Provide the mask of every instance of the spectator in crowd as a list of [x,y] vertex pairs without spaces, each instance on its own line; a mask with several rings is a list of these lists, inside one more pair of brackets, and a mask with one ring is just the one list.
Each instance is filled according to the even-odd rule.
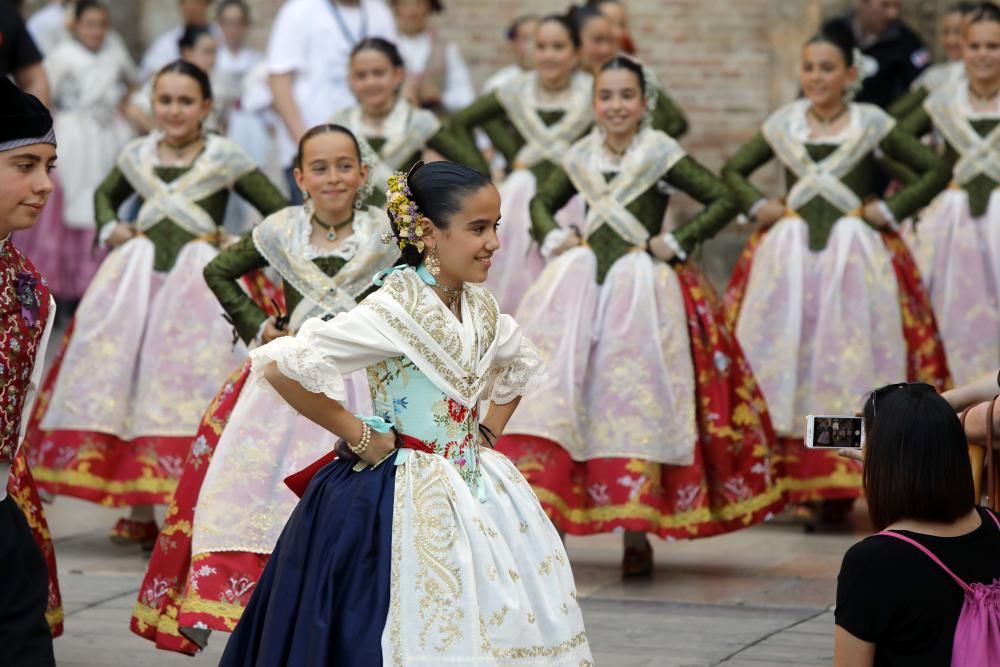
[[144,80],[148,80],[164,66],[176,60],[181,57],[178,43],[188,26],[209,27],[217,39],[221,37],[218,29],[215,25],[211,24],[209,11],[212,0],[178,0],[181,17],[181,23],[158,37],[148,49],[142,59],[140,66],[140,74]]
[[636,55],[636,46],[628,28],[628,11],[624,0],[588,0],[587,5],[598,9],[611,23],[613,37],[620,50],[630,55]]
[[224,124],[228,128],[228,118],[230,113],[237,104],[244,91],[244,82],[249,72],[263,60],[263,53],[247,46],[247,38],[251,23],[250,9],[245,0],[224,0],[217,7],[216,22],[222,34],[222,39],[217,55],[213,84],[217,105],[223,110]]
[[483,87],[483,94],[494,91],[517,75],[533,69],[533,57],[534,37],[538,24],[538,16],[530,14],[517,16],[506,31],[506,38],[510,46],[514,62],[499,70],[489,77]]
[[[971,383],[949,390],[942,395],[956,412],[960,413],[972,407],[965,421],[965,431],[969,440],[975,442],[985,442],[987,422],[986,423],[987,404],[1000,394],[1000,371],[990,371]],[[994,433],[1000,433],[1000,408],[994,411]]]
[[32,14],[26,23],[28,30],[40,51],[44,54],[48,54],[62,41],[68,36],[67,26],[71,20],[73,0],[50,0],[46,6]]
[[900,19],[904,0],[856,0],[855,10],[847,14],[830,20],[824,24],[822,32],[844,41],[851,46],[860,50],[863,55],[863,62],[859,64],[859,72],[864,77],[861,88],[854,100],[858,102],[872,103],[885,108],[908,91],[912,83],[930,63],[931,56],[920,37]]
[[0,77],[12,76],[14,81],[21,89],[37,98],[48,107],[50,97],[48,81],[42,63],[42,55],[31,36],[20,14],[18,4],[9,0],[0,0]]
[[[863,483],[871,520],[876,531],[890,530],[927,548],[963,582],[990,582],[1000,577],[1000,525],[990,511],[976,507],[965,435],[953,407],[928,384],[898,384],[883,387],[871,393],[863,410],[867,434]],[[942,568],[913,545],[887,535],[874,535],[853,546],[844,556],[838,580],[834,659],[834,667],[902,666],[911,667],[950,665],[953,643],[965,592]]]
[[270,83],[275,108],[283,122],[279,148],[279,157],[285,169],[293,201],[300,204],[300,192],[292,176],[292,165],[297,143],[307,128],[323,123],[337,110],[356,104],[348,83],[348,71],[351,51],[358,42],[367,37],[381,37],[395,43],[397,39],[396,25],[390,8],[381,0],[288,0],[280,9],[273,24],[267,55]]
[[406,65],[407,78],[402,92],[411,104],[434,111],[439,114],[456,112],[470,105],[475,100],[475,91],[466,65],[458,47],[454,42],[446,39],[430,26],[431,15],[443,12],[445,8],[441,0],[393,0],[392,4],[399,31],[398,47]]

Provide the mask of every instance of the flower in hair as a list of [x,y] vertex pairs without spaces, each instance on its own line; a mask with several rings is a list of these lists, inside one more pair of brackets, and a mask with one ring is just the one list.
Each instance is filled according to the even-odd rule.
[[396,233],[384,235],[382,239],[384,243],[391,243],[394,239],[402,251],[406,245],[412,245],[420,252],[424,252],[423,229],[422,223],[425,218],[412,198],[407,181],[407,175],[401,172],[397,172],[389,177],[386,195],[387,205],[387,211],[396,228]]

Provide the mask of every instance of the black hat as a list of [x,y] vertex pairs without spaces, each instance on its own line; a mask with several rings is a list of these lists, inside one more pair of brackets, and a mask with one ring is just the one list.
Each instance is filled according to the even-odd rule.
[[53,119],[46,107],[35,97],[23,91],[7,78],[0,75],[0,151],[5,151],[24,146],[45,143],[55,145],[56,141],[53,129]]

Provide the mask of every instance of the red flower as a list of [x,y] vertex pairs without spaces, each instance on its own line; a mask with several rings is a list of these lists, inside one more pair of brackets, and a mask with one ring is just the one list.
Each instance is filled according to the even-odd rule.
[[447,400],[449,416],[455,422],[461,423],[464,422],[468,414],[469,409],[450,398]]

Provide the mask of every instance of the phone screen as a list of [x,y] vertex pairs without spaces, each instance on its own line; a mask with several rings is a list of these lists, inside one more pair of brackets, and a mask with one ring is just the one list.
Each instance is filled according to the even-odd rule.
[[808,416],[807,421],[807,429],[806,446],[810,448],[862,448],[864,441],[864,427],[862,418],[854,416]]

